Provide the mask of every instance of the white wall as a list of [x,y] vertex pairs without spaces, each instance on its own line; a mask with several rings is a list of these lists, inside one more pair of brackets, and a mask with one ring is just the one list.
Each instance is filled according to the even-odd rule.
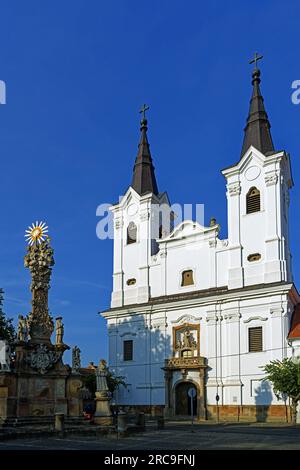
[[[220,405],[279,404],[268,384],[261,384],[260,379],[264,376],[261,366],[275,359],[281,359],[291,354],[291,350],[288,346],[286,340],[293,303],[288,292],[291,287],[283,286],[279,293],[274,289],[255,289],[243,294],[243,298],[227,296],[199,300],[189,307],[178,304],[153,307],[152,312],[148,309],[144,313],[128,312],[127,316],[109,314],[108,322],[109,330],[109,364],[117,374],[126,376],[126,381],[130,384],[129,392],[119,395],[120,404],[165,404],[163,361],[172,357],[172,341],[173,327],[186,322],[200,324],[200,355],[208,358],[207,381],[207,404],[215,404],[216,393],[220,396]],[[262,325],[263,331],[263,352],[248,353],[248,328]],[[123,361],[123,339],[132,339],[134,343],[134,354],[133,361]]]
[[[228,284],[230,288],[238,288],[243,286],[292,280],[288,239],[288,220],[289,190],[293,184],[291,177],[289,157],[283,152],[268,156],[261,154],[256,148],[251,147],[238,164],[223,171],[227,184],[228,214],[229,268]],[[255,187],[260,191],[261,203],[261,212],[246,214],[246,196],[251,187]],[[261,253],[261,261],[249,262],[247,258],[249,254]]]
[[[172,357],[172,328],[189,318],[189,322],[200,323],[200,355],[208,358],[207,383],[207,404],[214,404],[217,392],[221,399],[219,404],[263,404],[278,403],[267,384],[261,384],[260,379],[264,376],[260,367],[273,359],[281,359],[291,354],[286,341],[293,305],[299,301],[298,294],[291,295],[292,286],[286,283],[292,281],[288,234],[288,222],[289,190],[292,185],[289,158],[283,151],[267,157],[251,147],[238,164],[222,171],[227,182],[228,216],[228,240],[219,240],[219,226],[205,227],[193,221],[184,221],[170,233],[166,230],[163,237],[155,242],[160,222],[158,213],[162,203],[166,212],[170,211],[166,194],[140,196],[130,187],[120,203],[111,208],[114,215],[115,232],[114,249],[114,282],[111,309],[103,315],[108,319],[109,339],[109,365],[119,375],[124,375],[129,386],[127,390],[120,390],[118,401],[124,404],[164,404],[165,400],[163,367],[165,359]],[[214,289],[218,287],[229,287],[223,294],[201,294],[196,298],[171,302],[151,303],[156,297]],[[263,326],[263,352],[248,353],[248,328],[256,326]],[[253,214],[246,214],[246,195],[253,185],[259,189],[261,196],[261,211]],[[134,356],[132,361],[123,362],[123,342],[126,338],[134,341]],[[138,227],[138,243],[127,245],[126,230],[132,220]],[[194,285],[181,287],[181,273],[188,269],[193,270]],[[260,261],[249,262],[248,255],[260,252]],[[127,286],[127,279],[136,278],[136,284]],[[284,282],[276,287],[271,284],[279,281]]]

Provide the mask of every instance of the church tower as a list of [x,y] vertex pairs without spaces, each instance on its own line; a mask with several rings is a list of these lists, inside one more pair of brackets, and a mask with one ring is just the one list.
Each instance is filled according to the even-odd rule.
[[277,151],[274,146],[270,130],[270,123],[264,105],[264,101],[260,88],[260,71],[257,67],[257,60],[262,59],[256,55],[254,60],[255,66],[252,75],[252,83],[253,89],[240,159],[238,163],[222,171],[227,181],[228,217],[228,238],[229,260],[228,285],[229,289],[238,288],[250,285],[292,281],[289,240],[288,221],[289,191],[293,185],[289,155],[284,151]]
[[167,236],[170,232],[171,225],[170,221],[171,213],[169,201],[166,193],[159,193],[147,135],[148,125],[144,112],[149,108],[144,105],[141,111],[143,115],[141,122],[138,150],[134,166],[131,184],[119,203],[114,205],[110,208],[114,218],[114,262],[113,289],[111,306],[116,307],[129,304],[148,302],[151,294],[151,282],[150,268],[155,262],[155,256],[158,250],[157,240],[163,235]]
[[[291,340],[295,350],[300,343],[298,330],[300,297],[292,280],[288,226],[289,192],[293,184],[289,156],[285,151],[277,150],[272,139],[269,120],[260,88],[261,79],[255,54],[255,67],[252,74],[252,94],[240,158],[238,162],[222,171],[227,183],[228,225],[228,240],[219,238],[219,226],[214,219],[208,228],[192,220],[183,220],[170,232],[170,219],[171,209],[166,194],[159,193],[147,136],[147,122],[144,115],[141,124],[141,135],[131,185],[118,204],[111,207],[114,217],[114,280],[111,307],[102,314],[107,320],[109,336],[109,367],[115,374],[126,377],[127,389],[119,389],[115,400],[118,404],[136,407],[139,411],[160,410],[166,417],[187,416],[190,412],[187,396],[188,390],[194,390],[193,406],[198,420],[223,418],[232,421],[234,416],[242,420],[260,418],[286,421],[286,403],[274,395],[270,384],[262,382],[263,372],[261,367],[273,360],[281,360],[292,355]],[[169,215],[169,224],[163,224],[163,215]]]

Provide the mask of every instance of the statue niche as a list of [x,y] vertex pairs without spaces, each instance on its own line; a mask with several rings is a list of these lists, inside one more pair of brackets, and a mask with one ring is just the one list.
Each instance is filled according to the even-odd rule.
[[200,349],[199,348],[199,325],[188,324],[184,324],[184,325],[173,328],[173,356],[181,358],[188,357],[195,357],[199,356]]

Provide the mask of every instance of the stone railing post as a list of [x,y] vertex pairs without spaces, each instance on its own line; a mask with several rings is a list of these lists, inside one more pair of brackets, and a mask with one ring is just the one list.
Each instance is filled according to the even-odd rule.
[[64,423],[64,414],[62,413],[55,413],[55,431],[58,433],[59,437],[64,437],[64,432],[65,428]]
[[123,412],[119,412],[117,419],[117,430],[118,434],[122,435],[126,435],[125,434],[127,430],[126,415],[127,414]]

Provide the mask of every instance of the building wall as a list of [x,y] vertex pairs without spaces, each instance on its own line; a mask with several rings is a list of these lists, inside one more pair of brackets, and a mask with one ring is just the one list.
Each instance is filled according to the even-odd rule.
[[[237,296],[197,300],[189,306],[177,303],[173,305],[156,305],[151,310],[145,307],[145,311],[129,311],[124,315],[117,314],[108,318],[109,344],[109,365],[119,375],[125,376],[129,389],[122,389],[116,398],[119,403],[125,405],[165,405],[164,360],[173,356],[173,328],[184,323],[200,324],[200,356],[207,357],[208,365],[206,376],[206,391],[207,405],[212,406],[216,405],[216,394],[220,396],[219,406],[256,406],[285,405],[275,397],[269,384],[260,382],[264,374],[260,367],[272,360],[281,359],[292,353],[286,341],[293,304],[289,292],[292,285],[288,284],[277,288],[249,290],[243,297]],[[248,328],[262,325],[263,331],[263,352],[248,353]],[[123,361],[123,340],[133,339],[134,352],[132,361]],[[188,370],[186,379],[199,380],[198,372]],[[182,377],[179,370],[173,376],[173,384]]]
[[[155,196],[151,194],[140,196],[130,187],[120,203],[112,207],[114,218],[114,282],[111,307],[104,315],[108,320],[109,343],[109,365],[119,375],[125,376],[128,387],[119,391],[116,399],[119,404],[145,407],[164,406],[166,397],[164,371],[165,360],[173,356],[172,336],[174,327],[186,322],[200,325],[200,356],[207,358],[206,383],[207,407],[211,416],[215,414],[216,394],[220,397],[218,404],[226,415],[236,414],[254,417],[253,410],[259,407],[262,417],[270,405],[278,407],[276,413],[286,417],[285,403],[275,397],[269,384],[261,381],[263,374],[261,367],[271,360],[283,358],[291,354],[287,339],[292,311],[299,298],[291,284],[292,280],[288,227],[289,190],[292,186],[289,156],[283,152],[265,156],[252,146],[236,165],[223,170],[227,185],[228,239],[224,240],[219,237],[220,227],[216,224],[206,227],[187,219],[171,230],[168,225],[160,239],[157,235],[160,224],[160,209],[166,217],[172,212],[166,194]],[[257,326],[263,327],[263,352],[250,353],[248,347],[248,329]],[[246,206],[247,193],[254,186],[260,191],[260,211],[247,215]],[[135,344],[133,361],[123,361],[123,341],[129,339]],[[132,220],[137,226],[137,242],[128,246],[126,239],[127,227]],[[182,286],[182,272],[192,269],[194,284]],[[188,369],[184,380],[199,381],[199,373]],[[171,388],[181,379],[183,373],[179,370],[173,374]],[[249,255],[260,254],[260,259],[250,262]],[[128,279],[135,279],[134,283],[128,286]]]
[[[114,281],[111,307],[147,302],[151,298],[183,292],[226,286],[230,289],[241,288],[245,286],[283,281],[292,282],[292,277],[289,246],[288,223],[289,191],[292,185],[289,158],[283,151],[267,157],[251,147],[238,164],[223,171],[227,184],[228,216],[228,240],[219,239],[220,226],[205,227],[196,222],[188,220],[182,222],[170,233],[170,217],[171,209],[166,193],[156,196],[149,194],[140,196],[130,187],[120,203],[111,208],[114,215]],[[248,214],[246,210],[246,201],[249,190],[255,186],[260,192],[260,211]],[[194,276],[194,286],[181,287],[181,272],[192,268]],[[127,244],[127,228],[133,221],[137,226],[137,243]],[[247,258],[258,252],[260,259],[252,262]],[[159,238],[160,220],[164,220],[163,235]],[[128,285],[129,280],[134,280],[134,284]]]
[[[284,152],[279,152],[267,157],[251,146],[238,164],[223,171],[227,184],[228,218],[229,262],[228,284],[229,288],[235,288],[262,283],[268,283],[280,281],[292,281],[292,277],[289,247],[288,223],[289,191],[293,184],[291,174],[289,158]],[[246,198],[249,190],[254,187],[260,191],[261,208],[259,212],[247,214],[246,207]],[[248,262],[248,255],[258,252],[261,256],[261,260],[257,262]]]

